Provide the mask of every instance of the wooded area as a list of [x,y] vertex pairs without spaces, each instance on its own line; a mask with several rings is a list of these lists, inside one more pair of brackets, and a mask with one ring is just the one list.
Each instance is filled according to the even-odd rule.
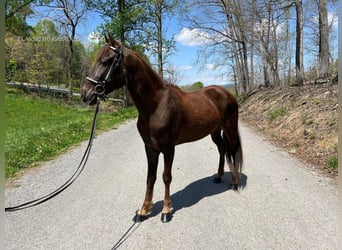
[[[227,65],[231,66],[232,76],[236,84],[238,93],[249,91],[260,85],[266,86],[303,85],[304,81],[308,82],[323,78],[327,81],[337,75],[337,55],[331,54],[332,48],[337,38],[333,33],[333,27],[337,17],[332,14],[337,14],[336,1],[319,0],[303,1],[252,0],[242,1],[236,0],[204,1],[193,1],[191,6],[197,9],[196,14],[186,14],[185,19],[191,28],[195,28],[206,31],[208,42],[206,47],[201,52],[208,58],[212,57],[217,60],[217,65]],[[313,57],[315,62],[310,65],[311,69],[304,72],[304,55]],[[328,6],[330,15],[328,19]]]
[[[166,61],[176,48],[175,38],[166,37],[166,31],[163,25],[166,19],[176,15],[182,17],[181,25],[193,29],[198,29],[200,38],[205,38],[199,57],[203,63],[210,60],[217,66],[227,67],[227,74],[234,83],[238,94],[250,91],[261,85],[265,87],[293,85],[302,85],[308,82],[326,82],[337,77],[337,56],[335,49],[337,38],[334,29],[337,17],[337,0],[287,0],[283,1],[249,0],[195,0],[182,3],[177,0],[118,0],[114,1],[100,0],[91,1],[85,0],[5,0],[6,14],[5,18],[6,24],[6,80],[48,85],[64,85],[71,90],[78,87],[81,79],[85,76],[96,51],[103,41],[88,47],[75,39],[79,25],[90,11],[98,13],[106,22],[98,28],[99,34],[109,33],[118,38],[124,45],[139,51],[147,61],[156,62],[156,68],[160,75],[176,85],[178,80],[176,69]],[[32,26],[27,23],[28,16],[36,16],[41,20]],[[120,91],[115,95],[122,96],[124,92]]]

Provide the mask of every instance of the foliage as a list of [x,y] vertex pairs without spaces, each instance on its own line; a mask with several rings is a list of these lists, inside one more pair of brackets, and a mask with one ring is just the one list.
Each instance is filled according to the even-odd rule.
[[204,87],[204,84],[201,82],[196,82],[190,85],[186,85],[181,87],[183,90],[189,92],[198,90]]
[[6,0],[5,3],[5,19],[6,31],[18,35],[25,37],[29,36],[29,31],[30,33],[31,27],[26,23],[26,19],[30,14],[34,13],[33,12],[30,6],[36,0]]
[[117,39],[118,39],[126,46],[138,51],[141,55],[148,54],[152,57],[163,59],[157,63],[163,65],[169,55],[170,56],[175,49],[175,42],[173,38],[166,38],[166,32],[163,28],[162,25],[165,19],[172,17],[179,4],[179,0],[152,0],[148,1],[126,0],[109,1],[107,0],[98,0],[94,1],[88,1],[88,5],[101,13],[106,22],[98,27],[99,32],[103,34],[110,33]]
[[106,0],[98,0],[94,1],[87,1],[88,6],[97,10],[101,13],[106,22],[98,28],[101,34],[109,33],[119,40],[127,46],[132,46],[139,43],[142,39],[141,33],[142,25],[146,20],[143,14],[145,9],[144,4],[145,1],[127,0],[110,1]]
[[[5,116],[7,125],[5,153],[6,157],[5,169],[6,177],[12,177],[19,171],[25,168],[34,166],[39,162],[49,159],[66,150],[71,146],[76,144],[88,138],[90,131],[93,115],[93,111],[85,108],[66,105],[55,99],[53,100],[39,98],[29,95],[24,95],[21,91],[9,89],[5,96],[6,112]],[[113,113],[101,113],[98,118],[97,127],[98,131],[104,130],[108,129],[125,120],[136,116],[137,112],[134,107],[117,111]]]
[[199,89],[203,88],[204,84],[201,82],[199,81],[192,84],[193,89],[194,88]]
[[[5,39],[6,47],[6,60],[5,64],[6,74],[6,81],[10,81],[29,82],[38,84],[55,85],[65,84],[68,79],[67,63],[69,52],[68,43],[58,32],[54,22],[47,19],[42,19],[33,28],[30,37],[24,38],[16,36],[8,32]],[[74,41],[74,50],[72,62],[73,66],[73,70],[71,76],[74,81],[74,87],[78,86],[83,74],[90,65],[90,60],[83,45],[79,41]]]

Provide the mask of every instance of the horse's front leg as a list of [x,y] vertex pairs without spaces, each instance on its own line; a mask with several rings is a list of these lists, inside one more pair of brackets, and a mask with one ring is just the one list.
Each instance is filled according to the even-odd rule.
[[162,214],[161,218],[162,222],[169,222],[172,218],[172,206],[170,194],[170,186],[172,179],[171,168],[172,170],[172,165],[174,157],[175,148],[173,145],[163,152],[164,156],[164,166],[163,179],[165,187],[164,205],[163,206]]
[[147,218],[147,217],[153,206],[152,197],[153,199],[153,190],[156,179],[158,163],[159,156],[160,152],[153,149],[145,145],[145,149],[148,163],[148,168],[147,181],[145,199],[142,208],[140,209],[136,212],[135,221],[140,222]]

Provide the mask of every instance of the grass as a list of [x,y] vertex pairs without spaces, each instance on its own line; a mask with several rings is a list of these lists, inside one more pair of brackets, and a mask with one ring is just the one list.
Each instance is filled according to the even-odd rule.
[[282,107],[278,108],[274,110],[269,113],[270,121],[272,121],[276,119],[278,117],[285,115],[286,113],[287,112],[285,107]]
[[[40,162],[50,159],[63,152],[72,146],[77,144],[89,137],[94,111],[81,106],[69,105],[64,104],[63,101],[56,99],[40,98],[12,89],[8,89],[5,95],[5,109],[6,128],[5,151],[5,174],[6,178],[15,176],[20,170],[35,166]],[[102,131],[107,130],[126,120],[137,116],[137,110],[132,107],[127,109],[122,109],[112,113],[100,113],[98,117],[97,126],[97,131]]]
[[337,156],[333,156],[329,159],[328,163],[329,167],[336,170],[337,168],[338,170],[338,158]]
[[338,158],[337,154],[338,150],[338,146],[336,143],[334,146],[334,151],[336,155],[332,156],[328,161],[328,166],[333,169],[337,170],[338,168]]

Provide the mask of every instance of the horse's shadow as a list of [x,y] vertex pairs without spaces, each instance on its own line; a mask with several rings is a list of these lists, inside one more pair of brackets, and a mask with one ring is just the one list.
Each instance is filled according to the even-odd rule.
[[[183,208],[191,207],[200,201],[204,198],[222,193],[231,189],[231,174],[230,172],[225,172],[221,183],[213,183],[214,176],[206,177],[193,182],[187,186],[183,189],[171,195],[171,197],[173,208],[173,213],[175,213]],[[162,200],[155,203],[149,217],[153,217],[157,215],[161,212],[163,206],[163,202]],[[238,191],[244,189],[247,185],[247,176],[241,173],[239,181]]]

